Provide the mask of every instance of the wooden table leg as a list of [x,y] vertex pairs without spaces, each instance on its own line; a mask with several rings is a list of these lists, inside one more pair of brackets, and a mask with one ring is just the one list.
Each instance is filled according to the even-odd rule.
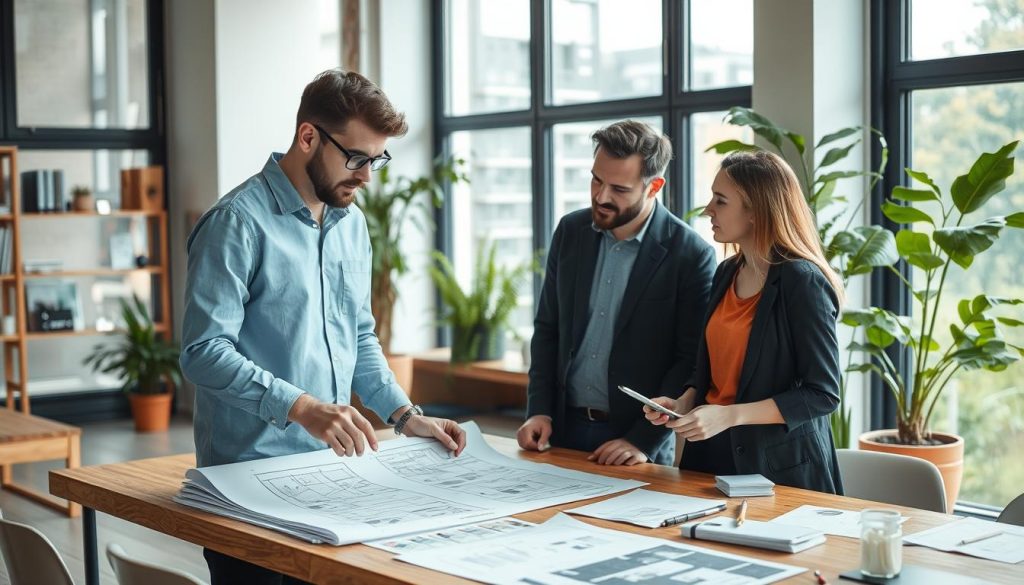
[[96,516],[95,510],[87,507],[83,507],[83,551],[85,567],[85,581],[86,585],[100,585],[98,560],[97,541]]
[[[66,459],[66,468],[73,469],[80,467],[80,435],[76,434],[68,437],[68,455]],[[81,506],[77,503],[69,500],[67,504],[67,513],[69,517],[77,517],[81,511]]]

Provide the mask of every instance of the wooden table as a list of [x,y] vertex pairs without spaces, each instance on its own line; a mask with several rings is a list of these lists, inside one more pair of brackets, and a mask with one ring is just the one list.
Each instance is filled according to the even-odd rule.
[[61,511],[72,517],[78,516],[81,508],[77,503],[59,501],[46,494],[13,481],[12,466],[16,464],[59,459],[63,459],[68,468],[77,468],[80,463],[80,440],[81,430],[76,427],[6,408],[0,408],[0,487]]
[[[469,581],[395,561],[391,554],[362,545],[343,546],[313,545],[266,529],[202,512],[174,503],[171,499],[178,491],[186,470],[194,465],[194,456],[182,455],[50,472],[50,492],[80,503],[86,508],[84,537],[88,585],[99,584],[95,545],[95,509],[152,529],[316,584],[441,583],[465,583]],[[504,454],[517,458],[651,483],[649,489],[710,498],[723,497],[713,486],[713,477],[648,463],[630,468],[600,467],[585,460],[586,453],[556,448],[544,453],[522,453],[513,440],[487,436],[487,441]],[[825,544],[794,555],[701,541],[700,546],[822,571],[834,585],[839,573],[859,566],[859,545],[856,539],[830,536]],[[1024,583],[1024,567],[936,551],[921,547],[903,547],[904,562],[1005,583]],[[867,501],[779,486],[774,497],[749,498],[748,518],[766,520],[805,504],[857,510],[872,505]],[[909,517],[903,529],[908,534],[951,521],[951,516],[916,509],[885,506],[899,509]],[[649,529],[583,517],[575,518],[599,526],[681,541],[677,528]],[[581,505],[574,503],[516,515],[531,522],[544,522],[558,511]],[[811,584],[810,572],[789,579],[791,583]],[[740,500],[733,497],[725,514],[733,514]]]

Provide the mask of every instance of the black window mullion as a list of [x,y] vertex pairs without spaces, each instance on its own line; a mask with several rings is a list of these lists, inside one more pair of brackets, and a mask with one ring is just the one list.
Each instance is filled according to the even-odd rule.
[[9,130],[15,127],[16,123],[15,56],[15,33],[13,11],[13,2],[5,1],[0,1],[0,144],[10,140]]
[[[547,43],[550,36],[549,14],[550,10],[550,0],[532,0],[531,5],[531,23],[530,48],[531,70],[531,96],[530,127],[532,163],[531,167],[532,189],[532,242],[534,250],[542,250],[540,261],[546,262],[548,242],[548,235],[551,231],[554,202],[553,185],[553,141],[550,127],[545,127],[541,119],[540,112],[548,104],[551,76]],[[541,293],[543,273],[534,273],[532,283],[535,308]]]

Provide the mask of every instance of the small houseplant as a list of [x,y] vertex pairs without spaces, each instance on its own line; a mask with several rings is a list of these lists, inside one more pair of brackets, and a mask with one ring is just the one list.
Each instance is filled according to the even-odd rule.
[[142,432],[163,431],[168,428],[171,410],[172,387],[181,383],[181,372],[179,364],[179,350],[177,344],[160,339],[144,305],[138,297],[133,295],[132,303],[122,299],[121,306],[125,329],[119,341],[115,345],[98,344],[83,362],[95,371],[119,376],[123,381],[123,390],[128,394],[136,430]]
[[[836,170],[836,166],[847,158],[862,141],[863,128],[859,126],[841,128],[821,138],[815,145],[813,151],[807,149],[805,137],[777,125],[765,116],[745,107],[733,107],[724,118],[728,124],[748,127],[765,141],[770,149],[784,158],[793,167],[805,198],[813,213],[826,256],[845,286],[849,287],[854,277],[870,274],[875,268],[892,266],[899,259],[893,234],[882,226],[874,225],[852,227],[886,165],[888,152],[886,142],[880,132],[872,128],[869,133],[878,143],[881,154],[880,166],[876,171]],[[838,448],[847,448],[850,443],[851,409],[846,400],[849,375],[843,374],[840,385],[840,406],[831,416],[833,438]],[[839,189],[841,180],[868,178],[864,191],[854,206]],[[738,150],[758,150],[758,146],[737,140],[725,140],[707,148],[723,155]],[[847,363],[852,363],[858,346],[852,344],[848,349]],[[820,159],[816,165],[812,157]]]
[[[890,199],[882,205],[882,212],[895,223],[913,226],[899,231],[895,237],[900,259],[919,270],[920,280],[912,284],[897,269],[891,268],[911,291],[920,324],[881,308],[846,312],[843,322],[866,329],[865,341],[857,347],[873,359],[850,368],[876,374],[892,394],[897,406],[897,429],[866,433],[860,437],[861,449],[881,450],[927,458],[938,464],[945,480],[948,510],[957,499],[962,471],[964,440],[957,436],[932,433],[928,426],[937,401],[959,371],[983,369],[999,373],[1024,355],[1024,349],[1006,342],[1000,328],[1024,326],[1021,320],[993,314],[996,308],[1023,304],[1021,299],[994,297],[982,293],[958,301],[955,317],[945,333],[936,325],[948,316],[941,315],[940,306],[952,263],[968,272],[976,257],[995,244],[1004,228],[1024,228],[1024,212],[992,217],[976,223],[964,220],[1005,188],[1005,181],[1015,171],[1013,154],[1020,141],[1013,141],[993,153],[982,153],[967,173],[957,177],[945,194],[925,172],[906,169],[909,176],[925,188],[894,187]],[[886,352],[895,343],[910,353],[911,367],[905,378]]]
[[476,260],[472,288],[468,291],[463,290],[456,277],[455,271],[448,258],[439,252],[434,252],[434,265],[429,268],[430,276],[438,290],[444,308],[439,321],[452,327],[451,362],[458,364],[481,360],[500,359],[504,353],[504,335],[512,312],[518,305],[518,289],[536,267],[536,261],[511,267],[498,266],[495,259],[496,245],[483,246]]

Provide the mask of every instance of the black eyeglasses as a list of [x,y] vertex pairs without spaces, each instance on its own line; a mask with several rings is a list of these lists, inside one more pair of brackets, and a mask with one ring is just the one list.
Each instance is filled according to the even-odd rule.
[[369,162],[371,171],[378,171],[384,168],[392,160],[390,154],[385,150],[382,156],[375,157],[371,157],[364,154],[352,153],[345,148],[340,144],[325,130],[318,125],[312,124],[323,136],[339,149],[341,153],[347,157],[346,168],[350,170],[359,170]]

